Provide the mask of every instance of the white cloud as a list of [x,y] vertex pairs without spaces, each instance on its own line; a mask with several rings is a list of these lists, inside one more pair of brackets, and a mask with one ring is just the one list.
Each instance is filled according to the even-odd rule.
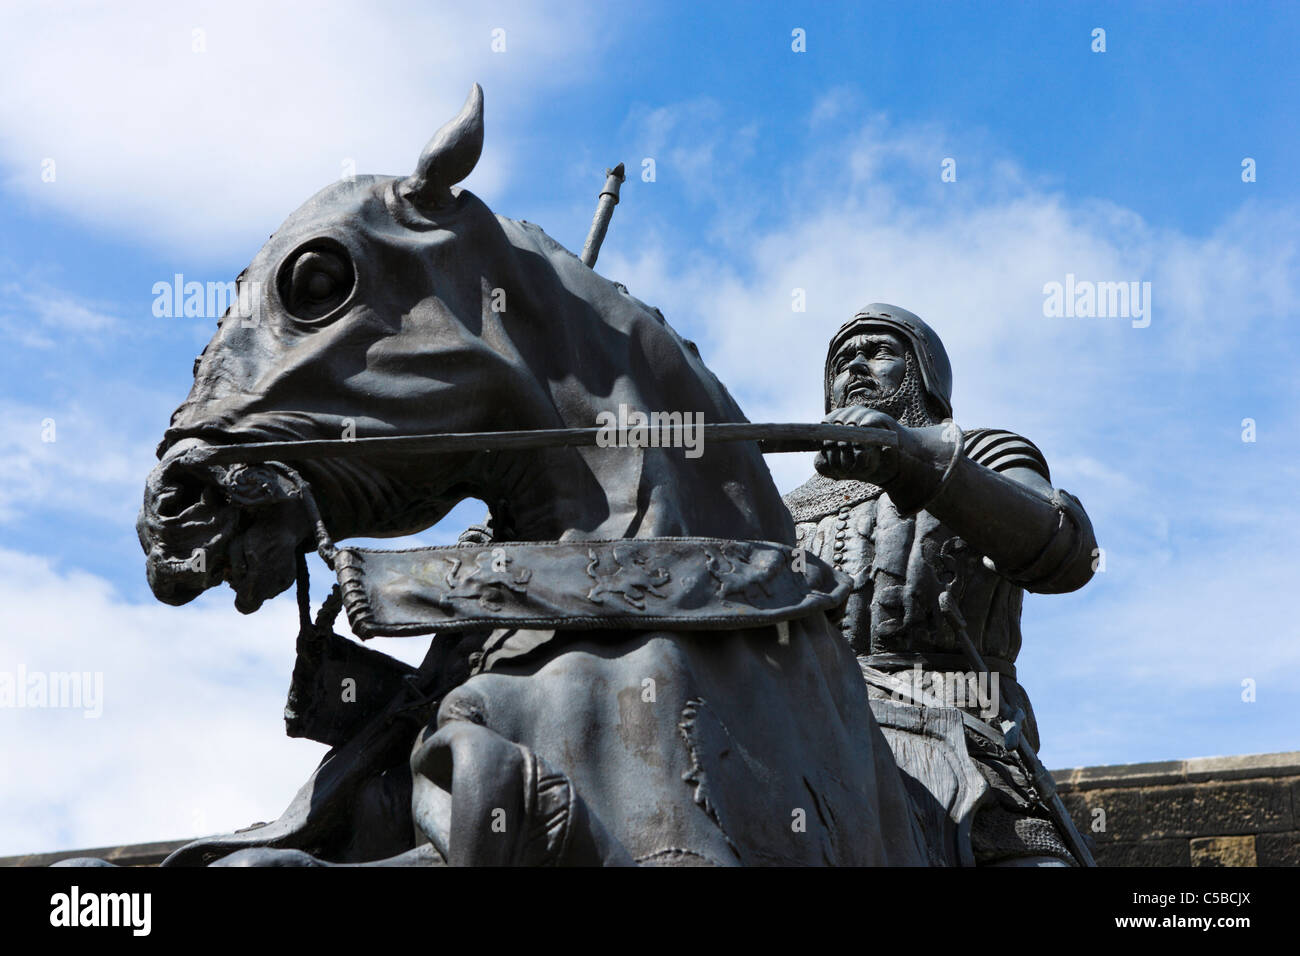
[[[764,227],[706,250],[680,248],[671,224],[660,223],[634,245],[635,255],[612,251],[603,267],[640,297],[663,307],[671,322],[699,342],[710,365],[741,399],[751,418],[802,420],[821,411],[820,379],[826,341],[836,327],[867,301],[893,302],[928,317],[940,332],[954,364],[956,416],[965,425],[996,423],[1061,440],[1054,457],[1095,455],[1090,439],[1114,425],[1128,426],[1165,400],[1161,389],[1185,381],[1190,369],[1278,345],[1293,352],[1287,314],[1300,284],[1296,223],[1288,211],[1244,207],[1206,238],[1150,228],[1133,212],[1102,201],[1074,200],[1034,185],[1007,159],[992,162],[997,180],[940,184],[938,176],[939,134],[876,117],[843,139],[824,139],[802,163],[779,172],[790,181],[807,182],[812,168],[826,188],[790,193]],[[1043,285],[1069,274],[1098,281],[1150,280],[1154,299],[1152,327],[1137,330],[1125,319],[1051,319],[1043,317]],[[791,311],[794,289],[806,290],[807,312]]]
[[[212,253],[245,246],[250,230],[269,232],[313,190],[339,178],[349,160],[357,173],[405,174],[436,127],[456,113],[472,81],[484,82],[490,134],[472,186],[487,194],[501,181],[509,158],[510,116],[536,108],[538,96],[578,68],[574,58],[600,49],[597,20],[577,5],[544,10],[523,2],[494,5],[490,11],[462,4],[264,3],[242,0],[219,4],[81,3],[64,5],[57,16],[43,3],[7,3],[0,15],[0,33],[9,41],[0,64],[0,85],[11,93],[0,99],[0,161],[7,170],[6,186],[36,205],[159,245]],[[505,29],[506,52],[490,51],[493,29]],[[41,179],[46,159],[54,161],[54,182]]]
[[7,777],[0,800],[0,854],[177,838],[239,827],[276,816],[322,755],[320,745],[284,739],[277,721],[292,664],[296,621],[291,602],[278,602],[256,616],[244,618],[209,600],[185,609],[125,604],[104,580],[76,571],[61,571],[41,557],[0,549],[0,603],[6,608],[6,627],[0,643],[0,671],[103,673],[103,714],[89,720],[78,710],[0,708],[0,746]]
[[[87,719],[79,709],[0,708],[0,764],[7,768],[5,786],[0,789],[0,855],[193,837],[231,830],[278,816],[324,755],[324,745],[285,737],[281,713],[293,665],[297,618],[291,593],[247,617],[234,612],[225,588],[182,608],[125,602],[106,580],[80,571],[60,569],[43,557],[0,548],[0,603],[7,619],[0,641],[0,673],[98,672],[103,675],[102,717]],[[390,641],[379,649],[417,663],[428,640]]]
[[[655,159],[657,176],[670,176],[676,187],[682,189],[695,200],[709,199],[715,202],[728,193],[721,170],[753,154],[759,126],[751,123],[738,128],[729,127],[723,104],[711,97],[701,97],[687,102],[657,107],[638,107],[632,110],[624,125],[627,139],[637,155]],[[633,169],[633,177],[637,176],[641,170]]]
[[46,283],[20,283],[11,281],[0,285],[0,333],[29,348],[49,349],[56,346],[59,337],[70,334],[76,336],[78,342],[93,344],[100,341],[103,334],[112,330],[119,321],[112,313],[112,307],[99,303],[84,301]]
[[152,452],[157,437],[147,437],[129,424],[115,419],[113,398],[120,399],[126,390],[106,382],[99,390],[99,405],[89,392],[72,400],[51,402],[48,406],[0,400],[0,523],[52,511],[132,525],[145,478],[156,460]]

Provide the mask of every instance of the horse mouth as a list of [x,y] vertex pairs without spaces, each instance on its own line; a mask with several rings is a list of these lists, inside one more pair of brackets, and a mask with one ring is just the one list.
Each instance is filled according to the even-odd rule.
[[146,557],[146,575],[153,594],[164,603],[182,606],[218,584],[226,582],[236,591],[236,608],[247,614],[294,583],[296,556],[311,527],[301,496],[301,479],[284,465],[210,465],[203,463],[201,452],[212,443],[189,437],[169,442],[161,461],[148,476],[136,529]]

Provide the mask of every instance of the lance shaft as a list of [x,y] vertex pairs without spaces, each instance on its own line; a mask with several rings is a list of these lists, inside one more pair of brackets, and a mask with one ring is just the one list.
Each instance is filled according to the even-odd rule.
[[[596,447],[606,438],[617,439],[616,447],[643,447],[627,445],[627,430],[608,430],[596,427],[473,433],[453,433],[342,439],[284,441],[202,446],[184,452],[186,459],[197,464],[249,464],[275,461],[288,462],[332,458],[359,458],[397,454],[519,451],[559,447]],[[826,440],[889,447],[897,446],[897,438],[890,430],[840,424],[774,424],[746,423],[711,423],[697,426],[703,442],[758,441],[764,453],[819,451]]]
[[580,258],[589,267],[593,267],[596,261],[615,207],[619,201],[620,187],[625,178],[624,163],[619,163],[613,170],[606,169],[606,180],[598,199],[598,205],[587,237]]

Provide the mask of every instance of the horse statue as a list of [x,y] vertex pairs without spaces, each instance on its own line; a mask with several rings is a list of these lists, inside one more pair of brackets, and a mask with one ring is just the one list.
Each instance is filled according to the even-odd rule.
[[[244,614],[298,582],[302,630],[287,716],[291,731],[333,747],[279,820],[183,847],[164,865],[584,865],[924,865],[923,838],[852,654],[830,621],[847,594],[844,576],[795,548],[793,525],[755,441],[712,442],[698,457],[668,443],[413,451],[365,442],[431,433],[464,434],[584,428],[621,408],[697,416],[710,423],[745,423],[739,405],[659,312],[595,272],[535,225],[498,216],[458,184],[475,168],[483,143],[482,92],[476,84],[460,114],[435,134],[409,177],[360,176],[327,186],[286,220],[237,279],[246,312],[229,311],[194,366],[194,385],[161,440],[138,525],[153,594],[177,606],[225,580]],[[491,522],[449,547],[383,552],[334,544],[351,537],[399,537],[428,528],[466,497],[487,502]],[[435,634],[419,669],[332,633],[331,616],[343,610],[360,638]],[[298,461],[237,461],[240,451],[267,442],[352,444],[356,452]],[[340,579],[315,624],[307,611],[305,555],[316,547]],[[337,702],[348,681],[374,704]]]

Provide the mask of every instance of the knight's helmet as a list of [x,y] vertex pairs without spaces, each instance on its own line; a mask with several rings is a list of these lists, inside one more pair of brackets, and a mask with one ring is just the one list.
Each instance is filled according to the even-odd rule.
[[848,337],[871,328],[884,328],[903,335],[911,345],[919,366],[926,394],[946,419],[952,416],[951,402],[952,374],[949,358],[939,337],[929,325],[910,311],[885,303],[872,303],[859,310],[854,317],[842,326],[832,338],[827,355],[824,377],[825,405],[827,413],[831,410],[832,363],[837,350]]

